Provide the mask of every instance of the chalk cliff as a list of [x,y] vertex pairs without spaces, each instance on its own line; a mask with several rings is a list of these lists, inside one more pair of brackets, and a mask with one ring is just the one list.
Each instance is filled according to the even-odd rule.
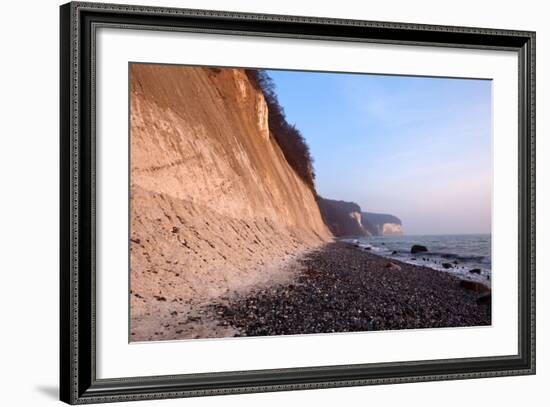
[[364,236],[368,235],[367,229],[365,227],[362,222],[361,209],[356,203],[329,199],[318,197],[318,203],[323,219],[334,235],[339,237],[346,236]]
[[402,223],[400,219],[393,215],[386,214],[382,214],[367,212],[361,212],[361,218],[364,224],[368,225],[367,230],[372,235],[399,235],[403,234]]
[[[261,90],[251,82],[245,71],[240,69],[215,69],[143,64],[132,64],[130,73],[131,181],[130,237],[131,241],[131,318],[140,322],[174,312],[192,298],[215,296],[270,277],[257,271],[306,249],[318,246],[331,239],[332,235],[322,219],[313,190],[291,168],[269,127],[267,106]],[[133,339],[149,339],[153,333],[132,331]]]
[[380,214],[368,212],[362,212],[360,206],[354,202],[350,202],[328,199],[318,196],[317,200],[321,213],[322,217],[334,236],[342,237],[347,236],[370,236],[393,235],[399,235],[403,233],[401,220],[395,216],[387,214]]

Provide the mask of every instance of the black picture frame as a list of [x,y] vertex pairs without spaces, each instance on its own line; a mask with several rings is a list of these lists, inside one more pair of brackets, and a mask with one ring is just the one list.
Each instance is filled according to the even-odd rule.
[[[67,403],[76,404],[304,389],[517,375],[535,374],[535,32],[349,20],[120,5],[73,2],[60,6],[60,191],[60,399]],[[95,116],[95,57],[94,39],[96,27],[112,26],[143,30],[168,30],[342,41],[351,41],[515,51],[519,57],[519,184],[518,287],[519,309],[519,354],[506,356],[382,363],[180,375],[102,379],[96,379],[95,308]]]

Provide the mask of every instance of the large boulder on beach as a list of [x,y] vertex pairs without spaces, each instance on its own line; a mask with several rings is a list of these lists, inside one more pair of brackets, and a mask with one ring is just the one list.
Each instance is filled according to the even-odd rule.
[[476,300],[476,303],[479,305],[490,305],[492,300],[491,293],[490,293],[483,295]]
[[485,285],[481,283],[467,280],[461,280],[460,282],[460,286],[466,289],[471,290],[475,292],[485,293],[486,292],[490,292],[490,288]]
[[427,252],[428,250],[426,246],[420,245],[413,245],[411,248],[411,253],[414,254],[422,252]]

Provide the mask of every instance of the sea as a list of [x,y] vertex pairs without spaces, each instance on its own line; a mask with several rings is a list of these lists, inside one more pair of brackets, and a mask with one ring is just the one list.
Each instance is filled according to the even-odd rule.
[[[487,282],[491,281],[491,234],[458,234],[454,235],[395,235],[349,238],[343,240],[356,245],[359,249],[368,250],[377,255],[407,263],[429,267],[444,272],[456,275],[461,278],[476,281]],[[411,254],[412,245],[421,245],[427,247],[428,251],[415,254]],[[480,273],[471,273],[475,269],[479,269]]]

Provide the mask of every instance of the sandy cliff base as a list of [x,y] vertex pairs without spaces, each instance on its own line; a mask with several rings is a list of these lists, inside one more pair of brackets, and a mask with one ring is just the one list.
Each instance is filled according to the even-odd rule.
[[133,219],[131,233],[130,310],[130,341],[144,341],[219,336],[231,336],[236,331],[225,324],[217,325],[205,317],[205,304],[222,303],[225,298],[249,292],[253,289],[287,283],[293,279],[297,268],[286,265],[306,251],[324,244],[325,240],[313,234],[306,234],[302,231],[280,226],[265,218],[249,219],[237,219],[217,213],[196,203],[153,192],[135,186],[132,190]]
[[218,307],[225,307],[240,298],[244,298],[258,292],[263,292],[294,283],[299,277],[302,267],[298,261],[298,259],[308,254],[307,250],[300,254],[292,254],[274,260],[272,264],[259,267],[254,270],[249,270],[247,280],[243,280],[243,285],[231,289],[223,290],[223,294],[200,297],[188,297],[181,303],[163,301],[148,307],[148,311],[143,315],[132,317],[131,341],[146,341],[214,338],[241,336],[243,332],[224,320]]

